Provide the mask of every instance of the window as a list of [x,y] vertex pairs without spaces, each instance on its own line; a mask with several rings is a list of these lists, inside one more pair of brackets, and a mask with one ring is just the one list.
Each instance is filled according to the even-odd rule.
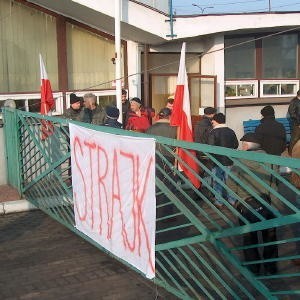
[[56,18],[37,10],[23,5],[15,1],[0,0],[0,18],[1,22],[0,29],[0,58],[0,93],[11,93],[31,91],[38,91],[40,88],[40,78],[39,53],[41,53],[45,62],[49,79],[54,90],[58,89],[58,73],[57,54],[56,31]]
[[297,76],[296,68],[297,64],[297,48],[298,38],[297,34],[284,34],[286,35],[274,36],[269,38],[263,39],[262,43],[263,57],[263,78],[267,79],[278,78],[296,78]]
[[[68,68],[68,81],[69,89],[75,89],[73,90],[94,88],[97,89],[110,89],[114,85],[113,81],[115,78],[115,66],[112,61],[115,56],[115,48],[114,41],[99,35],[95,34],[71,24],[67,23],[67,46]],[[122,45],[121,55],[124,59],[124,48]],[[124,63],[122,68],[122,78],[124,75]]]
[[[0,107],[2,107],[3,106],[5,101],[9,99],[14,100],[15,104],[16,104],[16,108],[21,110],[38,113],[40,112],[40,104],[41,102],[40,93],[36,93],[32,94],[18,94],[0,95]],[[53,115],[61,115],[63,112],[63,94],[60,92],[56,93],[52,93],[55,100],[55,109],[52,114]]]
[[225,83],[225,96],[227,99],[242,98],[254,98],[258,97],[258,82],[256,81],[228,81],[226,82]]
[[254,37],[249,36],[244,38],[235,38],[225,39],[225,79],[233,79],[254,78],[256,77],[255,72],[255,42],[251,41]]
[[261,83],[260,89],[260,93],[261,97],[278,97],[283,96],[290,97],[294,96],[299,88],[299,81],[297,80],[290,81],[274,80],[262,80]]

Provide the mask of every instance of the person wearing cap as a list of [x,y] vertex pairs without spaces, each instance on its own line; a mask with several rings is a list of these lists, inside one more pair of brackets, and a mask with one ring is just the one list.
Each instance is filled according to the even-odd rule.
[[[226,180],[226,184],[230,191],[228,195],[231,202],[236,202],[235,206],[240,215],[252,223],[259,221],[258,217],[253,214],[249,208],[250,207],[266,219],[274,218],[273,214],[268,208],[262,204],[261,200],[257,199],[258,196],[268,203],[270,204],[271,200],[269,194],[269,190],[261,184],[259,180],[263,181],[268,186],[276,190],[277,186],[272,174],[265,168],[266,164],[260,163],[254,160],[240,159],[239,164],[233,165],[230,174]],[[266,153],[261,147],[260,142],[260,138],[255,132],[248,132],[240,140],[242,143],[241,150],[248,151],[259,153]],[[278,258],[278,249],[276,244],[272,244],[264,248],[263,255],[263,260]],[[261,260],[258,249],[250,247],[243,250],[246,261],[257,261]],[[259,243],[258,240],[257,232],[255,231],[243,234],[243,242],[244,246],[255,245]],[[267,243],[276,241],[276,227],[262,231],[263,242]],[[275,274],[277,271],[277,266],[276,262],[264,262],[264,268],[265,274]],[[258,274],[262,271],[262,264],[250,264],[248,267],[253,273]],[[240,217],[239,219],[240,225],[245,225],[244,221]],[[240,182],[238,182],[232,177],[238,178]],[[259,195],[254,198],[253,194]],[[274,169],[271,165],[267,165],[271,168]],[[245,169],[250,171],[250,175],[246,170]],[[248,207],[243,204],[247,203]]]
[[82,97],[78,97],[75,93],[71,93],[70,96],[70,108],[67,109],[63,115],[63,117],[76,121],[81,121],[81,115],[83,99]]
[[168,107],[171,111],[173,110],[174,100],[174,95],[170,95],[167,100],[166,107],[167,109]]
[[149,119],[149,117],[147,111],[142,108],[142,102],[140,98],[136,97],[130,99],[130,107],[131,111],[129,112],[127,116],[127,120],[125,129],[144,133],[150,126],[151,125]]
[[83,102],[84,108],[81,114],[81,121],[87,123],[95,124],[96,125],[103,125],[106,118],[106,114],[103,108],[97,104],[97,96],[92,93],[88,93],[83,96]]
[[170,123],[170,117],[172,112],[171,109],[164,107],[166,108],[161,109],[158,115],[159,118],[156,123],[150,126],[146,131],[146,133],[176,139],[177,135],[177,127],[175,126],[171,126]]
[[[208,144],[211,145],[229,148],[233,149],[237,149],[239,145],[235,132],[225,124],[226,119],[224,113],[216,113],[212,118],[212,124],[213,128],[210,132],[208,136]],[[231,159],[226,156],[222,155],[214,154],[214,156],[223,167],[223,168],[215,163],[212,167],[212,173],[214,174],[214,178],[218,178],[220,180],[225,183],[225,182],[229,173],[224,171],[224,168],[230,169],[233,163]],[[227,193],[225,189],[217,180],[213,180],[213,188],[217,193],[221,197],[227,198]],[[223,204],[217,196],[217,198],[214,203],[218,208],[222,208]],[[230,199],[229,200],[230,204],[235,204],[231,203]]]
[[122,89],[122,94],[121,98],[122,104],[122,121],[123,127],[125,127],[127,115],[130,110],[130,102],[127,97],[127,91],[124,89]]
[[292,149],[295,143],[299,140],[300,136],[300,90],[298,90],[297,93],[296,97],[293,98],[290,102],[288,109],[288,113],[291,119],[292,126],[291,139],[289,146],[289,153],[291,154]]
[[287,145],[286,136],[286,131],[283,125],[279,122],[275,120],[275,114],[274,109],[271,105],[267,105],[261,109],[261,113],[262,117],[260,125],[254,130],[260,140],[261,147],[266,153],[276,155],[280,155],[285,150]]
[[119,122],[118,121],[119,115],[120,113],[118,108],[114,106],[106,106],[105,110],[106,114],[106,119],[104,123],[105,127],[106,126],[117,128],[122,128],[122,124]]

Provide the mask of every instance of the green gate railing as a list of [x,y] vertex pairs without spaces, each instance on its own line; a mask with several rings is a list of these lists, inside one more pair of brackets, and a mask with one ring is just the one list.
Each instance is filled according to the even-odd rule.
[[[197,144],[156,137],[157,146],[156,155],[156,183],[157,205],[156,236],[156,275],[155,282],[182,299],[277,299],[294,299],[300,295],[300,269],[294,263],[296,259],[300,259],[300,238],[299,221],[300,191],[289,182],[289,175],[278,172],[284,167],[300,175],[300,160]],[[7,157],[10,183],[20,188],[21,193],[36,206],[72,230],[100,248],[75,228],[70,170],[70,162],[68,120],[9,109],[4,109],[4,115]],[[196,161],[205,172],[198,175],[202,183],[202,189],[195,189],[182,173],[174,168],[173,160],[181,161],[173,149],[195,150],[204,158]],[[232,189],[230,182],[253,197],[269,212],[270,218],[265,217],[260,209],[253,209],[248,200],[240,197],[240,193]],[[235,197],[239,204],[239,209],[226,202],[226,195],[219,194],[212,186],[212,180],[219,181],[227,193]],[[224,184],[215,177],[207,162],[212,162],[225,170],[230,180]],[[239,169],[245,177],[225,168],[215,158],[216,154],[228,156],[234,163],[234,169]],[[145,135],[116,129],[85,124],[79,124],[98,131],[135,136]],[[44,119],[51,121],[55,132],[45,140],[41,140],[41,123]],[[249,163],[254,163],[272,177],[272,182],[267,182],[249,167]],[[259,232],[257,242],[246,245],[242,242],[244,236]],[[271,204],[251,186],[251,182],[257,182],[263,191],[271,197]],[[262,258],[253,260],[244,260],[244,251],[251,253],[258,252]],[[267,232],[277,233],[277,237],[266,242],[263,238]],[[278,255],[266,258],[266,252],[278,247]],[[278,268],[277,272],[267,272],[269,266],[275,262]],[[250,212],[254,219],[251,223],[240,210]],[[251,266],[261,265],[260,273],[250,272]],[[224,204],[221,208],[214,205],[215,199]]]

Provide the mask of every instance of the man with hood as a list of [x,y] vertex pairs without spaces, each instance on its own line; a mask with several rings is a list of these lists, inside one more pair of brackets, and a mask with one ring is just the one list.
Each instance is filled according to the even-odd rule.
[[280,155],[285,150],[287,145],[286,140],[286,132],[283,124],[275,120],[275,113],[273,107],[268,105],[261,110],[261,114],[263,117],[261,120],[261,124],[256,128],[255,132],[259,138],[261,147],[266,153],[276,155]]

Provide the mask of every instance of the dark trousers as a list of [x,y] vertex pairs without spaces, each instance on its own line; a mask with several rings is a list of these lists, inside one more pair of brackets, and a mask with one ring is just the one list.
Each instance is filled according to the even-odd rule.
[[[264,260],[278,258],[278,246],[275,244],[270,244],[272,245],[256,248],[243,249],[245,260],[247,262],[260,260],[262,259]],[[245,246],[254,245],[262,243],[269,243],[276,242],[277,238],[276,233],[276,228],[270,228],[263,230],[259,231],[249,232],[243,235],[243,245]],[[274,218],[274,214],[265,207],[258,201],[254,197],[250,197],[244,200],[262,216],[266,219],[270,219]],[[263,264],[265,273],[270,274],[275,274],[277,271],[277,261],[274,262],[267,262],[255,264],[247,265],[247,266],[253,273],[258,274],[261,270]],[[244,207],[238,207],[238,208],[243,216],[245,218],[251,223],[259,222],[259,220],[251,211]],[[270,198],[267,194],[262,194],[261,196],[269,203],[271,202]],[[262,242],[259,241],[259,235],[261,232]],[[239,220],[240,225],[244,225],[244,221]],[[259,251],[262,247],[262,258]]]
[[[277,244],[263,247],[262,257],[264,260],[276,258],[278,257],[278,249]],[[254,232],[250,232],[243,235],[243,246],[258,244],[259,242],[258,238],[259,230]],[[261,230],[262,235],[262,239],[263,243],[273,242],[277,240],[276,235],[276,228],[269,228],[271,229]],[[261,259],[260,254],[258,248],[252,248],[248,249],[244,249],[244,253],[245,261],[255,261]],[[265,273],[275,274],[277,271],[277,266],[276,262],[268,262],[264,263],[263,262]],[[247,266],[253,273],[258,274],[261,268],[261,264],[252,264]]]

